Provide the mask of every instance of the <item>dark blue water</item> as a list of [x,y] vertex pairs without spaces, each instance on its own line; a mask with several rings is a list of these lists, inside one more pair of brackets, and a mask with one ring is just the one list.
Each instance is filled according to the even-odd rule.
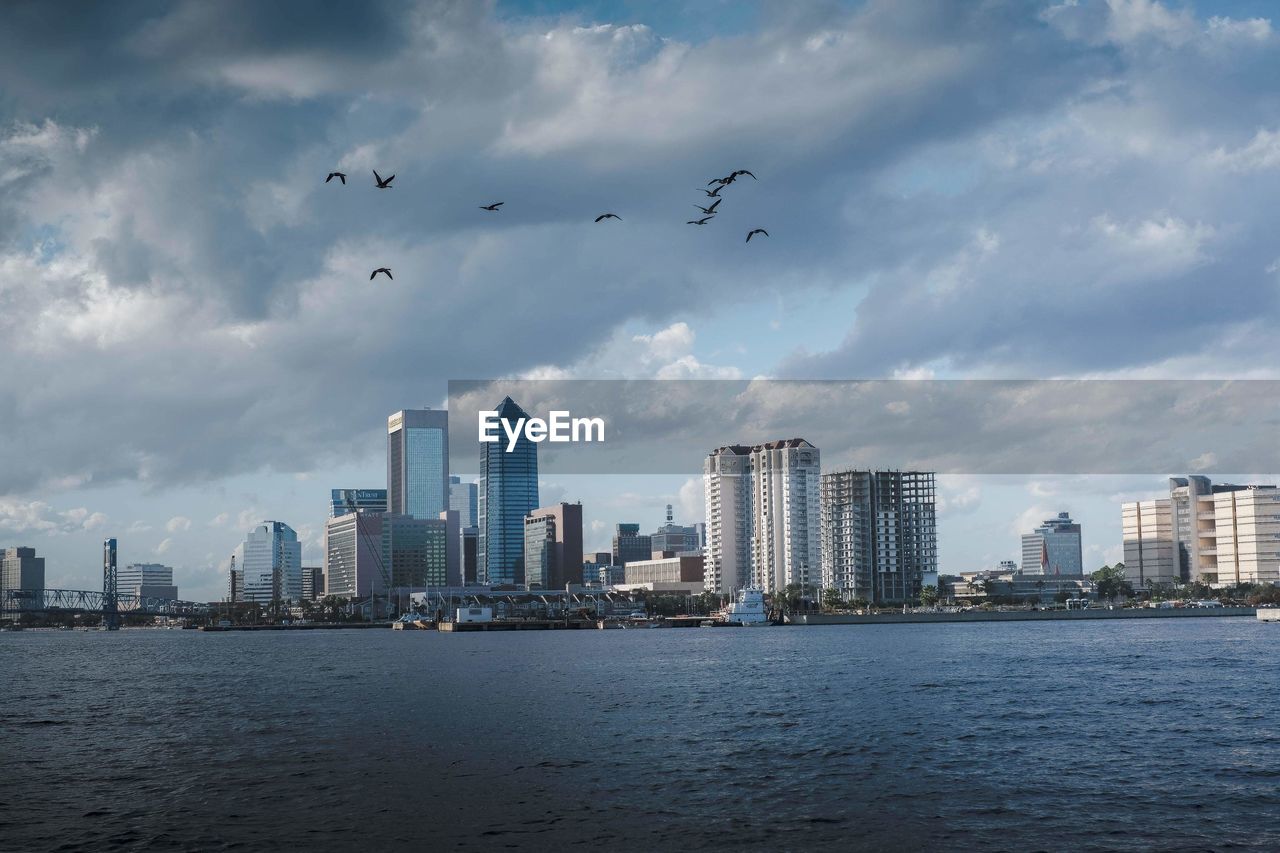
[[0,850],[144,849],[148,850],[597,848],[1122,850],[1280,848],[1280,627],[1243,618],[1131,622],[950,624],[724,630],[576,631],[460,635],[380,631],[203,634],[189,631],[0,634]]

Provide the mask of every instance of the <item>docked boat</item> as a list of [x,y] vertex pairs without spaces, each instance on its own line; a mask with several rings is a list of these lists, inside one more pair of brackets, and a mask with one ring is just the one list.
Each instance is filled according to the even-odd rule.
[[739,626],[748,627],[767,626],[771,624],[765,607],[763,590],[755,587],[748,587],[739,591],[737,599],[726,607],[722,612],[720,621],[727,626]]

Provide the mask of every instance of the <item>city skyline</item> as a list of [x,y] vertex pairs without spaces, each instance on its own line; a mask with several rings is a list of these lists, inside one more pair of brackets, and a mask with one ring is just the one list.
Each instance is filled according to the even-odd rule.
[[[307,562],[320,559],[324,489],[373,485],[386,463],[382,413],[444,404],[447,379],[460,376],[699,377],[1277,377],[1255,354],[1276,316],[1272,215],[1280,121],[1266,84],[1278,41],[1267,5],[1211,2],[1046,3],[999,11],[985,4],[838,3],[794,9],[747,3],[733,12],[603,2],[584,9],[520,3],[473,4],[427,26],[380,4],[297,23],[271,4],[247,5],[223,20],[193,7],[129,5],[83,11],[83,26],[53,38],[43,18],[17,15],[3,37],[8,99],[0,106],[2,359],[26,367],[0,379],[8,441],[0,443],[0,544],[34,546],[46,558],[50,585],[94,588],[99,539],[117,536],[123,560],[172,564],[181,589],[203,598],[220,589],[231,547],[254,523],[273,517],[296,523]],[[939,474],[939,532],[948,556],[967,568],[1010,557],[1007,534],[1068,508],[1086,529],[1085,564],[1116,561],[1121,525],[1099,496],[1158,497],[1165,470],[1144,478],[1028,478],[1019,486]],[[689,476],[585,482],[544,476],[542,499],[583,499],[588,543],[624,519],[654,530],[669,502],[692,524]],[[686,227],[687,194],[711,176],[742,167],[756,174],[705,228]],[[1220,470],[1207,447],[1183,466],[1240,482],[1280,480],[1274,473]],[[353,176],[394,166],[394,192],[357,187]],[[587,227],[603,208],[617,208],[621,227]],[[288,32],[288,60],[257,35]],[[742,230],[763,224],[772,236],[740,248]],[[397,272],[369,290],[368,270],[385,264]],[[353,186],[322,181],[334,168],[351,172]],[[971,33],[968,53],[954,53],[953,32]],[[493,60],[477,75],[463,57],[482,54]],[[476,210],[502,196],[501,213]]]
[[[1103,531],[1090,542],[1086,533],[1084,567],[1086,573],[1101,565],[1122,561],[1124,553],[1124,542],[1120,517],[1120,506],[1129,499],[1154,500],[1161,496],[1161,483],[1168,483],[1165,477],[1119,477],[1081,476],[1077,477],[1042,478],[1000,486],[985,485],[985,491],[1003,491],[1035,498],[1035,502],[1014,507],[1016,514],[1003,533],[993,534],[991,545],[980,558],[948,558],[949,548],[939,548],[939,571],[945,574],[989,570],[1001,560],[1021,556],[1018,540],[1027,530],[1040,524],[1039,518],[1057,515],[1064,503],[1044,500],[1054,494],[1053,482],[1124,480],[1127,492],[1104,487],[1090,500],[1086,517],[1095,516],[1089,530]],[[604,518],[657,516],[660,510],[665,524],[665,510],[633,493],[627,493],[627,501],[639,501],[592,512],[589,504],[584,507],[584,520],[595,516],[594,523],[584,523],[583,542],[585,551],[608,550],[617,520],[606,526],[598,520]],[[1000,476],[953,475],[953,495],[939,499],[939,539],[947,540],[943,522],[948,512],[962,523],[972,523],[982,512],[981,489],[973,483],[1020,479]],[[224,559],[203,582],[186,576],[179,566],[173,582],[184,590],[183,597],[195,600],[219,600],[226,595],[228,562]],[[699,523],[703,515],[703,477],[686,478],[676,496],[685,515],[677,512],[675,521]],[[323,562],[325,554],[320,546],[326,517],[316,516],[312,522],[322,530],[312,547],[302,550],[302,564]],[[100,567],[93,563],[82,576],[85,580],[83,586],[65,587],[95,589],[100,583]],[[578,500],[579,491],[556,484],[561,500]],[[1265,478],[1245,476],[1229,479],[1242,485],[1265,484]],[[121,563],[144,563],[126,544]],[[581,487],[599,479],[591,474],[559,479],[578,482]],[[663,524],[642,522],[637,525],[643,537],[646,530],[660,530]],[[39,558],[44,560],[48,553],[39,547],[40,537],[32,538]],[[0,542],[6,547],[30,547],[32,542]],[[1151,487],[1134,491],[1132,485],[1151,480]],[[242,539],[258,522],[253,522],[238,536]],[[692,503],[689,498],[693,491],[689,486],[696,486],[696,500]],[[316,495],[330,493],[331,489],[317,488]],[[46,581],[49,588],[61,588],[58,583]],[[937,475],[940,482],[948,479],[947,475]],[[654,500],[671,496],[658,493]],[[997,523],[993,528],[999,530],[1005,526]],[[327,506],[332,512],[332,500]]]

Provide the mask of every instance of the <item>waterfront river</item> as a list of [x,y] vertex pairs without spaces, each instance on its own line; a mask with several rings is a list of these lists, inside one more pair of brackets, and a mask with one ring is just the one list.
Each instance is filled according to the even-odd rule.
[[984,849],[997,850],[1280,848],[1280,628],[1247,617],[1140,621],[851,626],[749,630],[568,631],[449,635],[430,632],[340,631],[205,634],[191,631],[0,633],[0,850],[461,849],[580,847],[587,849]]

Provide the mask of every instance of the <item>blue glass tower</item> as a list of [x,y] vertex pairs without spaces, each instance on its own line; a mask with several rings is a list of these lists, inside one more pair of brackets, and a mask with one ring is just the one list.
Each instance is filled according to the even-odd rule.
[[449,509],[448,422],[448,412],[443,410],[403,410],[388,417],[388,474],[387,511],[423,519],[436,519],[442,511]]
[[[477,563],[478,582],[488,584],[525,584],[524,559],[524,525],[526,515],[539,506],[538,487],[537,445],[521,434],[509,453],[503,431],[504,441],[481,444],[480,481],[478,492],[479,529]],[[509,397],[505,397],[495,409],[500,420],[513,424],[529,415]]]

